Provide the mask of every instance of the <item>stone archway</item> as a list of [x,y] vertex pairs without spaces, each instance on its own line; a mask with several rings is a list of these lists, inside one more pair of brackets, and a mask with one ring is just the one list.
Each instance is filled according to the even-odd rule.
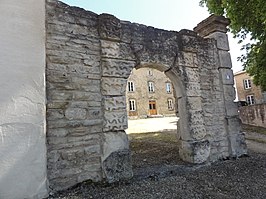
[[72,7],[57,1],[48,0],[46,8],[47,40],[46,47],[47,65],[46,72],[47,94],[47,118],[48,178],[52,189],[58,190],[63,189],[85,180],[101,181],[105,180],[112,182],[131,177],[132,173],[129,148],[126,134],[127,120],[125,91],[127,78],[134,67],[153,67],[165,73],[171,80],[175,88],[182,117],[181,126],[181,142],[180,153],[183,160],[192,163],[200,163],[211,162],[230,157],[237,157],[246,153],[245,142],[240,130],[237,107],[233,102],[235,94],[233,86],[233,77],[226,33],[227,20],[222,17],[212,16],[198,25],[195,31],[183,30],[179,32],[162,30],[138,24],[122,21],[111,15],[105,14],[100,15],[78,8]]

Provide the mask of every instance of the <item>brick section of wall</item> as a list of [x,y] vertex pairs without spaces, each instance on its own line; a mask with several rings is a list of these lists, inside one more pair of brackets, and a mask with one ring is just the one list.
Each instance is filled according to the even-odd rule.
[[265,103],[263,104],[259,104],[255,105],[247,106],[240,107],[239,112],[240,118],[242,122],[242,123],[250,125],[258,126],[266,128],[266,105]]
[[51,189],[63,189],[69,187],[85,180],[91,179],[97,181],[102,180],[101,161],[101,134],[103,126],[103,117],[101,87],[100,50],[100,44],[97,26],[97,19],[98,15],[78,8],[73,8],[56,1],[48,0],[46,5],[47,15],[46,21],[47,29],[47,41],[46,45],[47,53],[46,84],[47,98],[47,133],[48,155],[48,177]]

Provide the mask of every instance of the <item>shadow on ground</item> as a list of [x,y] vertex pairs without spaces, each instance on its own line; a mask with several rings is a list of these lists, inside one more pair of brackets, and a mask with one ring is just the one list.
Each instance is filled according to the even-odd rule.
[[[250,149],[249,156],[240,158],[217,162],[210,165],[199,165],[193,166],[182,162],[178,155],[178,143],[175,132],[160,132],[136,134],[130,134],[129,136],[132,153],[133,169],[135,175],[133,179],[112,184],[85,182],[65,191],[50,195],[49,198],[66,199],[85,199],[89,198],[106,199],[154,199],[161,198],[165,199],[180,198],[196,198],[203,199],[207,198],[224,199],[247,198],[266,198],[266,154],[254,152]],[[243,127],[249,137],[255,130],[250,127]],[[261,133],[260,129],[257,133]]]

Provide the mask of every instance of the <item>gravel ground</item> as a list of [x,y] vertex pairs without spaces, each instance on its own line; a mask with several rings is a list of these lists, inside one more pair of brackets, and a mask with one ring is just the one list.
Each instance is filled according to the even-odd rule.
[[231,199],[240,198],[246,199],[251,198],[266,198],[266,154],[250,151],[249,156],[240,158],[236,160],[227,160],[214,163],[210,165],[199,165],[195,166],[184,163],[178,156],[178,149],[174,133],[170,132],[156,133],[134,134],[129,135],[132,153],[132,160],[134,175],[133,179],[126,182],[121,182],[113,184],[94,184],[90,182],[86,182],[82,183],[77,186],[63,192],[52,195],[48,198],[80,199],[95,198],[114,199],[118,198],[133,199],[155,199],[159,198],[163,199],[182,198],[211,198],[220,199],[233,198]]

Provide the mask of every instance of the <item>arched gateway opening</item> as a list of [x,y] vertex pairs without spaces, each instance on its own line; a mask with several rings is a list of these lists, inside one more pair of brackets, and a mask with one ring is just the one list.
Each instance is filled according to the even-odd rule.
[[157,173],[167,170],[172,169],[177,166],[185,163],[179,158],[178,150],[180,134],[177,128],[177,122],[181,116],[178,113],[177,98],[175,92],[174,86],[170,79],[162,72],[157,69],[147,64],[144,66],[138,66],[133,69],[127,81],[126,95],[128,124],[128,128],[125,130],[129,140],[129,147],[131,154],[132,169],[135,176],[143,176],[154,175],[154,167]]
[[46,12],[46,21],[47,27],[46,44],[47,126],[47,163],[49,183],[52,189],[59,190],[67,188],[85,180],[114,182],[132,177],[131,159],[128,140],[125,130],[127,126],[127,119],[125,90],[128,78],[133,68],[144,67],[151,67],[165,73],[173,83],[176,93],[180,116],[180,130],[181,134],[179,152],[183,160],[194,164],[211,162],[230,157],[238,157],[246,153],[245,141],[240,129],[237,107],[233,102],[235,95],[226,28],[229,22],[223,17],[211,16],[196,27],[195,31],[183,30],[179,32],[162,30],[138,24],[122,21],[111,15],[105,14],[100,15],[55,1],[47,1]]

